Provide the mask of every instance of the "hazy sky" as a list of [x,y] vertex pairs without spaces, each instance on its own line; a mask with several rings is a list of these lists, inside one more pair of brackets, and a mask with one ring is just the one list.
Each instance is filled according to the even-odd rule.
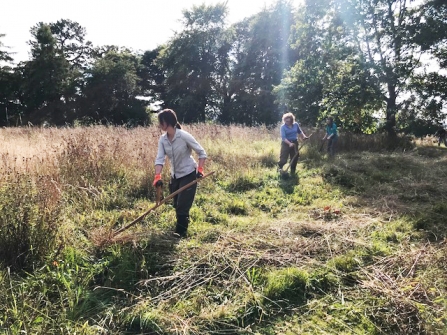
[[[92,42],[94,46],[109,45],[116,45],[144,51],[153,49],[165,42],[174,35],[174,31],[180,31],[179,21],[183,9],[191,9],[193,5],[199,5],[204,3],[208,5],[226,1],[212,0],[124,0],[120,1],[106,0],[2,0],[0,7],[0,34],[6,34],[0,40],[4,45],[10,47],[8,51],[17,53],[13,57],[15,62],[27,60],[30,48],[27,42],[31,39],[30,28],[40,22],[52,23],[62,19],[67,19],[77,22],[86,29],[87,34],[86,39]],[[227,18],[228,23],[233,23],[241,20],[262,10],[265,6],[270,7],[277,0],[227,0],[229,14]],[[302,0],[292,0],[296,7]]]

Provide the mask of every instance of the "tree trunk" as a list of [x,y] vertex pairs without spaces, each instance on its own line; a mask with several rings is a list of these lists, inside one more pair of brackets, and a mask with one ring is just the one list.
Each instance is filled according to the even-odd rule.
[[387,100],[386,113],[386,120],[385,129],[390,139],[395,139],[396,135],[396,114],[397,110],[396,99],[397,99],[396,88],[393,84],[388,84],[388,90],[389,96]]

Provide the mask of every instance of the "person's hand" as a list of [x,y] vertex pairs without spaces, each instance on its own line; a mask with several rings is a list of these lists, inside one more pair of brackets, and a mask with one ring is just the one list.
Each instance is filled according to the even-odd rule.
[[305,141],[306,140],[309,139],[309,136],[304,135],[303,137]]
[[204,174],[204,170],[203,167],[198,167],[197,170],[196,177],[198,178],[202,178]]
[[156,187],[162,187],[163,185],[163,181],[161,179],[161,174],[156,174],[153,181],[153,186]]
[[293,147],[295,145],[292,141],[289,145],[289,147]]

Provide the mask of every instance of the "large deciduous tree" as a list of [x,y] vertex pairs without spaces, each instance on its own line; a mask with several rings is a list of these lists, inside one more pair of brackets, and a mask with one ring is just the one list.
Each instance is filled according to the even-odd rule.
[[358,48],[374,72],[373,73],[379,82],[383,100],[386,104],[385,111],[385,129],[390,136],[396,135],[396,119],[398,115],[400,105],[406,98],[402,95],[407,92],[408,86],[416,68],[420,66],[421,49],[414,41],[414,35],[411,34],[413,22],[417,13],[412,8],[407,0],[351,0],[346,2],[346,6],[341,11],[342,15],[353,15],[357,20],[345,20],[355,36],[358,36],[359,43]]
[[93,122],[107,124],[120,124],[135,125],[147,123],[148,117],[145,107],[145,103],[137,98],[142,93],[139,85],[139,78],[137,74],[139,66],[139,58],[128,50],[120,50],[116,47],[112,47],[99,58],[88,71],[87,82],[84,92],[81,111],[78,115],[79,120],[85,122]]
[[224,20],[227,13],[226,4],[220,3],[215,5],[208,6],[204,4],[199,6],[193,6],[191,10],[183,10],[183,17],[184,29],[173,38],[161,52],[159,61],[165,74],[165,90],[161,96],[165,106],[174,109],[182,122],[202,122],[209,118],[212,118],[215,111],[215,94],[219,63],[218,55],[221,44],[221,38],[224,31]]
[[424,58],[429,60],[423,72],[419,71],[413,80],[411,86],[413,94],[411,99],[407,105],[419,111],[418,118],[429,123],[436,124],[441,124],[445,122],[447,110],[447,7],[447,2],[440,0],[429,0],[419,8],[420,15],[414,25],[415,41],[421,48],[424,53]]
[[93,50],[92,43],[86,40],[86,29],[76,22],[66,19],[62,19],[50,24],[50,28],[53,35],[56,40],[56,44],[58,48],[62,53],[72,68],[84,69],[89,64],[91,55]]
[[140,66],[137,73],[140,79],[141,95],[150,103],[157,104],[161,102],[163,94],[165,93],[165,86],[163,85],[165,78],[164,72],[159,63],[159,57],[162,47],[159,47],[153,50],[147,51],[141,56]]
[[[354,129],[365,132],[373,116],[382,111],[384,115],[384,128],[390,136],[394,136],[399,122],[399,114],[406,101],[410,82],[420,64],[421,49],[415,41],[414,26],[420,16],[408,0],[346,0],[322,1],[317,4],[311,0],[304,2],[303,15],[297,23],[295,39],[295,46],[298,52],[306,51],[307,55],[301,54],[299,61],[281,84],[283,91],[294,105],[314,107],[313,112],[317,112],[320,116],[335,111],[340,118],[344,118],[345,124]],[[301,81],[302,77],[309,79],[311,91],[315,90],[317,94],[307,92]]]
[[86,30],[77,23],[67,20],[60,20],[55,23],[46,24],[41,22],[30,29],[33,39],[29,41],[31,48],[31,59],[18,65],[15,72],[21,76],[21,87],[19,95],[23,112],[23,121],[28,121],[34,124],[46,121],[53,124],[59,125],[72,122],[78,111],[78,100],[84,85],[84,71],[89,65],[92,52],[91,43],[85,40]]
[[44,120],[56,123],[64,123],[64,115],[65,93],[69,90],[70,84],[68,80],[69,77],[70,65],[59,48],[58,49],[56,40],[51,31],[51,27],[47,24],[41,23],[30,29],[35,40],[30,41],[32,58],[31,60],[19,66],[19,70],[22,74],[22,101],[24,112],[24,121],[29,121],[33,123],[38,123]]
[[276,97],[273,92],[274,87],[280,83],[284,71],[289,69],[295,58],[291,52],[289,42],[290,30],[293,23],[293,8],[288,1],[279,1],[270,8],[263,10],[259,13],[233,26],[233,43],[230,56],[228,86],[228,98],[221,115],[219,119],[225,123],[240,123],[248,125],[266,124],[270,125],[277,123],[284,108],[285,101],[280,96]]
[[[14,119],[18,112],[16,98],[16,94],[18,87],[18,82],[12,68],[10,64],[13,60],[12,56],[6,49],[7,47],[0,41],[0,126],[6,126],[11,124],[11,119]],[[6,35],[0,34],[0,39]]]

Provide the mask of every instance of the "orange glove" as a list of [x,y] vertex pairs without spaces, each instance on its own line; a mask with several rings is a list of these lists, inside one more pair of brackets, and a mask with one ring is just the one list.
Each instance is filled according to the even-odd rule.
[[199,167],[198,166],[197,171],[196,177],[198,178],[202,178],[204,174],[204,170],[203,167]]
[[163,186],[163,181],[161,179],[161,174],[156,174],[154,178],[153,185],[155,187],[159,187]]

